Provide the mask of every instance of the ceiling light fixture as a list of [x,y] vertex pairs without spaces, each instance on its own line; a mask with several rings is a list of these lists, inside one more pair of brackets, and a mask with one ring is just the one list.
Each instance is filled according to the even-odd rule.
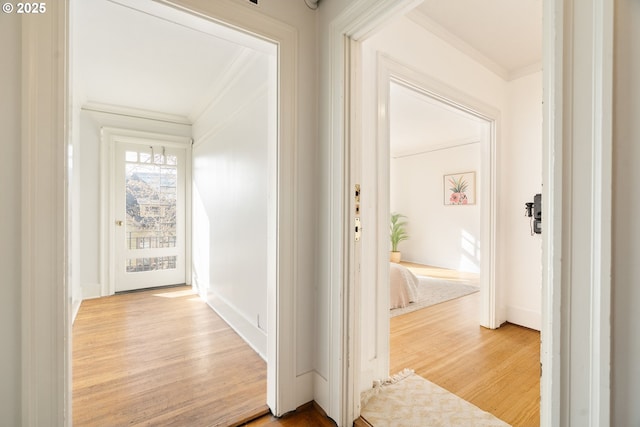
[[315,10],[318,8],[318,4],[320,0],[304,0],[306,5],[310,8],[310,9]]

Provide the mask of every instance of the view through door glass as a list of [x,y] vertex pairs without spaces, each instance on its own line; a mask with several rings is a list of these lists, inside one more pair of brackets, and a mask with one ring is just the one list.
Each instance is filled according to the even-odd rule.
[[147,146],[136,144],[119,144],[116,165],[119,182],[116,186],[116,254],[116,291],[121,291],[185,283],[184,253],[184,150],[159,146]]

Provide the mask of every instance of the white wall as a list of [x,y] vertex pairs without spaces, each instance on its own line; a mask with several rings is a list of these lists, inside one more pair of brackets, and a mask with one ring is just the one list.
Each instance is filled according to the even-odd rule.
[[640,3],[634,0],[619,0],[615,2],[616,11],[615,22],[614,98],[613,149],[613,185],[612,310],[613,331],[612,336],[612,426],[640,426],[640,406],[637,399],[640,394],[640,335],[637,330],[640,323],[640,250],[640,137],[640,53],[638,42],[640,38]]
[[[295,187],[297,204],[294,208],[296,213],[295,236],[296,259],[295,272],[295,301],[296,311],[293,316],[296,327],[295,369],[299,386],[297,390],[298,404],[306,403],[313,398],[313,380],[320,368],[322,358],[318,354],[320,346],[314,339],[314,329],[319,326],[315,321],[317,295],[316,289],[318,266],[316,262],[317,242],[320,231],[317,225],[319,219],[318,206],[318,140],[318,76],[317,11],[309,9],[303,1],[279,0],[260,0],[258,7],[247,1],[237,2],[270,18],[289,25],[295,28],[298,36],[296,58],[297,77],[296,86],[297,92],[295,96],[296,110],[294,119],[296,123],[296,132],[295,161],[297,169],[297,180]],[[210,0],[180,0],[184,4],[193,3],[210,4]]]
[[[636,141],[640,138],[640,123],[634,119],[640,115],[640,53],[634,43],[640,36],[640,6],[634,0],[617,0],[616,5],[616,50],[614,156],[614,175],[613,308],[612,425],[638,425],[640,421],[640,408],[635,402],[640,390],[640,375],[636,361],[640,359],[640,338],[636,332],[640,299],[637,285],[640,281],[640,265],[635,261],[640,257],[639,198],[628,196],[637,194],[638,170],[640,155]],[[333,128],[327,112],[332,93],[327,84],[329,80],[329,26],[334,17],[354,1],[325,0],[319,10],[319,31],[321,35],[322,75],[316,80],[315,22],[313,12],[305,10],[301,1],[292,6],[290,0],[277,0],[261,3],[260,10],[270,16],[288,22],[300,30],[302,50],[299,59],[299,70],[304,77],[299,84],[299,146],[298,163],[305,173],[298,192],[306,194],[300,214],[308,214],[298,226],[303,232],[298,236],[300,262],[298,304],[305,317],[317,306],[316,334],[307,334],[307,339],[298,341],[300,348],[308,344],[311,354],[317,352],[315,366],[324,365],[329,353],[323,346],[329,342],[328,332],[331,322],[326,296],[330,293],[328,275],[329,248],[324,237],[331,232],[324,214],[329,212],[331,170],[327,167],[330,150],[327,136]],[[0,338],[5,345],[0,355],[0,414],[7,425],[20,425],[21,390],[20,383],[21,359],[28,355],[21,355],[20,344],[21,327],[20,316],[20,211],[11,209],[3,215],[1,251],[3,297],[0,301]],[[18,206],[21,198],[19,181],[21,149],[20,144],[21,101],[20,88],[24,73],[21,66],[20,22],[15,15],[1,14],[0,19],[0,45],[4,60],[0,64],[2,75],[0,105],[0,129],[5,156],[0,183],[3,205]],[[322,125],[319,131],[322,142],[316,152],[316,102],[316,83],[324,89],[320,92]],[[320,169],[319,184],[323,191],[314,196],[308,192],[314,189],[316,164]],[[321,198],[322,215],[312,214],[317,202],[305,199]],[[318,271],[317,287],[312,287],[314,271]],[[318,298],[307,298],[314,292]],[[319,267],[312,267],[316,258]],[[316,243],[318,257],[314,258]]]
[[[296,348],[292,350],[297,378],[296,395],[298,405],[313,399],[313,383],[317,370],[317,360],[327,360],[317,356],[314,334],[315,322],[316,280],[317,276],[315,259],[318,230],[316,223],[318,218],[317,197],[317,77],[316,11],[311,10],[302,2],[293,3],[288,0],[261,1],[257,6],[247,1],[223,0],[214,3],[207,0],[180,0],[176,2],[191,9],[203,11],[225,8],[225,3],[236,3],[259,15],[265,15],[257,19],[276,20],[295,29],[297,37],[295,63],[297,73],[295,99],[296,109],[291,118],[296,124],[295,145],[295,163],[298,171],[295,186],[297,205],[293,207],[296,214],[294,243],[296,259],[294,285],[296,311],[293,315],[296,337]],[[91,277],[91,270],[87,268],[85,281],[96,289],[95,278]],[[252,316],[253,324],[257,323],[257,316]],[[231,24],[240,25],[232,20]],[[89,200],[94,196],[88,194]]]
[[0,288],[3,294],[0,300],[0,337],[3,349],[0,353],[0,418],[2,425],[13,426],[21,426],[21,270],[21,193],[20,189],[21,165],[21,49],[21,19],[14,15],[2,14],[0,18],[0,50],[3,54],[3,59],[0,63],[0,123],[0,137],[3,154],[3,164],[0,170],[0,196],[3,212],[0,224],[0,269],[2,276]]
[[399,212],[406,216],[409,239],[398,244],[403,260],[462,271],[480,273],[480,205],[484,196],[476,192],[476,204],[463,206],[446,206],[443,201],[443,175],[447,174],[472,171],[476,172],[476,191],[480,190],[480,142],[472,144],[449,148],[416,155],[391,159],[390,188],[390,212]]
[[529,218],[524,216],[524,207],[526,202],[532,202],[534,194],[542,192],[542,73],[538,72],[507,83],[509,119],[505,127],[505,142],[503,146],[501,177],[503,185],[498,199],[504,213],[501,221],[504,226],[501,242],[504,246],[505,263],[501,277],[506,289],[507,321],[539,330],[541,326],[542,240],[540,235],[531,236]]
[[100,283],[100,219],[101,215],[100,196],[100,133],[102,127],[113,127],[187,137],[191,137],[191,126],[150,119],[139,118],[116,114],[82,110],[79,114],[78,130],[71,131],[80,138],[77,144],[76,165],[78,171],[77,190],[79,198],[79,205],[72,211],[77,214],[72,220],[79,229],[77,241],[72,242],[72,248],[80,248],[79,252],[72,251],[78,259],[72,259],[72,265],[79,265],[79,279],[83,299],[100,297],[102,283]]
[[[508,96],[507,85],[503,79],[491,72],[462,52],[453,47],[408,18],[400,17],[390,23],[366,42],[366,48],[379,52],[389,57],[394,61],[419,72],[430,79],[453,88],[458,92],[481,102],[500,113],[497,131],[498,136],[496,145],[498,168],[506,161],[502,153],[505,142],[503,134],[508,119],[507,108]],[[506,321],[506,290],[503,284],[504,269],[509,266],[504,257],[503,246],[498,243],[496,259],[497,310],[498,318],[502,321]],[[505,213],[499,196],[502,189],[502,181],[499,174],[496,186],[498,192],[497,205],[498,242],[506,231],[502,226]]]
[[366,42],[369,48],[384,53],[393,59],[484,103],[500,112],[497,147],[497,181],[496,185],[497,225],[496,275],[498,312],[500,319],[538,329],[540,324],[541,242],[539,237],[530,237],[528,222],[524,217],[524,202],[533,198],[533,194],[540,192],[542,140],[541,115],[541,72],[511,82],[507,82],[409,19],[403,17],[395,20]]
[[275,278],[269,276],[274,270],[269,268],[269,253],[275,251],[275,204],[275,167],[270,158],[270,151],[275,153],[275,105],[268,102],[269,83],[275,90],[275,81],[268,82],[270,61],[266,55],[238,80],[225,97],[219,100],[194,123],[193,184],[194,214],[193,230],[194,238],[194,282],[207,301],[266,359],[267,308],[267,284]]

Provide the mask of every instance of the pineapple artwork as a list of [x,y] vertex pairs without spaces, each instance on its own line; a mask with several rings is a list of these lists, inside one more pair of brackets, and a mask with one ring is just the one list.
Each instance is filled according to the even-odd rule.
[[475,204],[475,172],[465,172],[467,173],[452,174],[444,176],[444,205],[466,205]]

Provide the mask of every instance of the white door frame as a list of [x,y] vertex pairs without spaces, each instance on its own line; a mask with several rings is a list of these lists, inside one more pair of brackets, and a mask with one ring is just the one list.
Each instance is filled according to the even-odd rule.
[[[611,183],[612,69],[613,47],[613,0],[570,1],[544,0],[543,32],[544,36],[543,175],[543,267],[541,411],[541,426],[608,425],[610,417],[610,332]],[[350,6],[334,20],[330,28],[331,87],[336,95],[330,106],[334,128],[331,134],[331,171],[342,171],[342,178],[334,182],[332,242],[332,307],[340,307],[340,322],[332,327],[334,335],[333,347],[342,350],[331,358],[332,371],[342,379],[331,388],[341,396],[339,425],[349,425],[359,414],[357,377],[360,370],[359,349],[360,332],[356,321],[359,292],[355,278],[356,247],[351,230],[353,216],[352,179],[349,172],[351,155],[358,152],[350,120],[361,112],[352,98],[358,81],[351,68],[359,56],[356,41],[362,40],[383,22],[415,4],[412,0],[394,1],[354,0]],[[573,209],[572,195],[584,195],[585,209]],[[586,275],[575,274],[585,266],[591,266]],[[572,306],[572,301],[590,301],[587,305]],[[589,366],[585,376],[581,366]],[[575,139],[578,133],[586,139]],[[336,224],[348,224],[340,229]],[[580,42],[580,50],[573,47]]]
[[[355,276],[357,293],[356,308],[360,321],[356,323],[355,335],[361,337],[361,341],[355,345],[355,350],[359,355],[360,371],[354,372],[354,383],[365,389],[376,379],[385,378],[389,373],[389,299],[388,227],[390,195],[390,120],[389,115],[390,107],[389,88],[392,81],[402,84],[434,100],[478,118],[485,123],[480,141],[480,186],[481,207],[480,211],[481,271],[480,293],[481,299],[478,322],[482,326],[493,329],[498,328],[504,320],[499,315],[497,295],[495,277],[496,213],[496,147],[498,143],[500,123],[500,112],[496,109],[385,55],[378,53],[376,64],[376,88],[357,88],[363,92],[376,92],[375,116],[363,113],[359,116],[370,118],[371,125],[365,125],[363,129],[377,127],[377,137],[364,138],[373,149],[352,149],[352,164],[358,162],[353,157],[360,157],[362,164],[358,167],[352,166],[352,176],[355,169],[362,170],[361,178],[363,205],[361,210],[364,244],[355,252],[363,251],[361,261],[354,259],[359,271],[368,273],[367,280]],[[361,64],[354,64],[352,68],[358,68],[357,75],[363,72]],[[374,344],[368,342],[372,336],[376,337]],[[359,325],[368,325],[363,330]]]
[[[480,219],[481,229],[481,268],[480,287],[481,303],[479,324],[490,329],[497,329],[504,320],[499,315],[495,277],[496,231],[496,191],[497,175],[496,148],[499,144],[501,117],[499,110],[415,69],[401,63],[386,55],[379,54],[377,63],[378,69],[378,148],[379,182],[386,183],[386,187],[380,184],[378,190],[387,193],[379,203],[380,207],[378,229],[388,229],[387,215],[383,215],[384,210],[388,211],[389,201],[389,138],[389,85],[392,80],[405,85],[430,98],[471,115],[488,123],[490,131],[483,133],[480,143],[481,160],[480,179],[481,185],[480,194],[482,198]],[[389,285],[388,280],[381,280],[378,289],[381,296],[388,295]],[[384,264],[386,257],[380,257],[377,264]]]
[[[48,2],[46,13],[22,19],[23,96],[22,109],[22,328],[22,421],[25,426],[47,425],[70,426],[72,422],[71,399],[71,305],[69,283],[68,181],[69,125],[69,0]],[[296,408],[294,285],[296,262],[295,233],[297,197],[295,190],[297,170],[295,161],[297,126],[296,101],[298,36],[295,28],[266,17],[258,11],[230,1],[198,2],[178,0],[164,4],[250,32],[278,44],[278,203],[277,270],[277,289],[268,289],[269,325],[267,383],[267,404],[276,415],[281,415]]]
[[611,254],[613,67],[614,0],[544,0],[543,19],[543,227],[543,267],[541,353],[541,426],[608,426],[610,422],[611,284]]
[[[129,142],[142,144],[145,140],[147,145],[160,143],[168,147],[183,149],[185,153],[184,175],[185,179],[184,199],[185,205],[185,218],[191,218],[191,157],[192,151],[191,138],[121,128],[103,127],[101,131],[100,152],[100,267],[101,296],[113,295],[116,291],[115,280],[117,276],[115,271],[116,247],[117,243],[114,238],[113,225],[117,216],[114,209],[113,189],[115,185],[114,180],[114,168],[116,164],[115,151],[116,142]],[[185,247],[184,251],[185,265],[184,283],[191,284],[191,263],[190,252],[186,249],[191,247],[191,238],[185,223]]]

